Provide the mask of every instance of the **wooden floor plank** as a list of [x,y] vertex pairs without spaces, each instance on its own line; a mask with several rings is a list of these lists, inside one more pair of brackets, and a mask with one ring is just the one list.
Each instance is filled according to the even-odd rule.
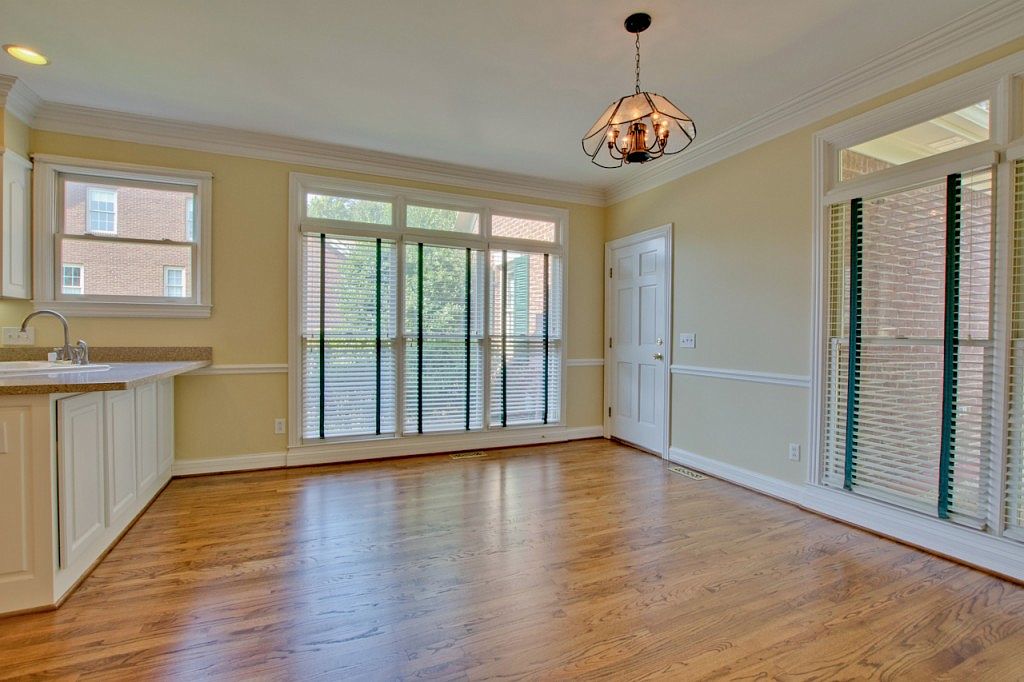
[[695,679],[1024,679],[1024,588],[840,524],[714,479],[696,481],[669,473],[663,461],[620,445],[596,440],[491,452],[484,459],[452,460],[446,456],[175,479],[60,610],[0,619],[0,678],[63,677],[70,679],[454,679],[520,678]]

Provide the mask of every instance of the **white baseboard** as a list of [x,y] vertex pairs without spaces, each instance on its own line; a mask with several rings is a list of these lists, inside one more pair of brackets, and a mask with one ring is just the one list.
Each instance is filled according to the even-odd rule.
[[1024,544],[1009,539],[999,538],[971,529],[841,491],[808,484],[795,484],[673,447],[668,459],[721,479],[771,496],[813,512],[978,568],[1004,576],[1019,582],[1024,582]]
[[419,436],[415,438],[370,440],[364,441],[318,445],[306,445],[289,448],[286,466],[302,466],[425,454],[562,442],[603,436],[603,426],[579,427],[556,427],[517,428],[468,434],[462,433]]
[[469,440],[465,434],[452,434],[400,440],[390,439],[293,448],[288,452],[274,452],[203,459],[176,459],[171,471],[174,477],[318,464],[336,463],[358,460],[378,459],[419,454],[428,454],[479,448],[483,449],[558,442],[603,437],[603,426],[585,427],[541,427],[534,429],[516,429],[476,434]]
[[286,453],[282,452],[265,453],[203,459],[176,459],[172,468],[172,475],[176,477],[194,475],[274,468],[286,467]]

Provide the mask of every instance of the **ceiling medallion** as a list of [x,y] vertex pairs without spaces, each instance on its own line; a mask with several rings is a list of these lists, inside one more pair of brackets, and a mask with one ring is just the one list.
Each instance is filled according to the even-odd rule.
[[679,153],[691,144],[696,134],[695,122],[666,98],[654,92],[640,91],[640,51],[639,34],[651,26],[651,17],[645,13],[634,13],[624,21],[625,30],[636,35],[635,93],[621,98],[610,105],[582,139],[583,148],[594,164],[606,168],[617,168],[624,164],[643,163],[668,155]]

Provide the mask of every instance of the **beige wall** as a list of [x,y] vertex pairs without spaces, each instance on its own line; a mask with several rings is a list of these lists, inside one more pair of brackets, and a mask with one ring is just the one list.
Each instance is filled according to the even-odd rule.
[[[1022,39],[852,109],[609,207],[606,218],[607,240],[668,223],[674,223],[674,287],[673,342],[681,331],[697,333],[697,349],[672,348],[672,363],[677,364],[799,375],[810,375],[812,231],[812,135],[831,124],[1023,49]],[[809,425],[809,389],[694,376],[672,375],[671,446],[791,482],[805,481]],[[801,444],[802,462],[791,462],[787,458],[789,442]]]
[[[31,152],[213,172],[213,314],[209,319],[195,320],[72,318],[72,333],[94,345],[213,345],[215,364],[278,364],[287,362],[288,174],[295,171],[455,192],[568,208],[570,215],[567,296],[567,358],[601,357],[602,302],[601,298],[604,220],[603,208],[553,202],[311,168],[282,163],[32,130],[30,138]],[[287,415],[287,385],[284,373],[246,376],[192,376],[177,379],[177,457],[184,459],[284,451],[287,439],[273,433],[273,419]],[[567,408],[568,426],[592,426],[601,424],[600,367],[567,368],[568,393],[574,397]],[[0,324],[17,324],[32,308],[27,302],[0,301]],[[49,345],[58,343],[57,324],[38,323],[38,344]]]

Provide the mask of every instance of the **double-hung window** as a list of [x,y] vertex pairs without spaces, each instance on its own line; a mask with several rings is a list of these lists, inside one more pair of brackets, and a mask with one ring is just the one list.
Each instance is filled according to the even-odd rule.
[[[38,155],[34,161],[42,199],[37,205],[34,273],[36,305],[75,315],[199,317],[210,315],[210,197],[212,183],[210,173],[166,169]],[[82,273],[88,271],[88,287],[82,285]]]
[[333,182],[323,178],[296,175],[293,183],[298,263],[296,386],[302,438],[305,442],[482,431],[507,427],[561,424],[563,211],[445,194],[399,190],[392,187]]
[[[1024,298],[1022,169],[1006,162],[1010,104],[995,88],[976,87],[965,94],[936,100],[932,117],[884,130],[895,119],[919,116],[919,109],[902,113],[899,103],[823,132],[818,143],[823,271],[821,364],[816,377],[822,407],[817,480],[823,485],[997,535],[1019,536],[1024,520],[1021,434],[1024,430],[1024,341]],[[1014,219],[1015,229],[1000,223],[1003,215]]]

